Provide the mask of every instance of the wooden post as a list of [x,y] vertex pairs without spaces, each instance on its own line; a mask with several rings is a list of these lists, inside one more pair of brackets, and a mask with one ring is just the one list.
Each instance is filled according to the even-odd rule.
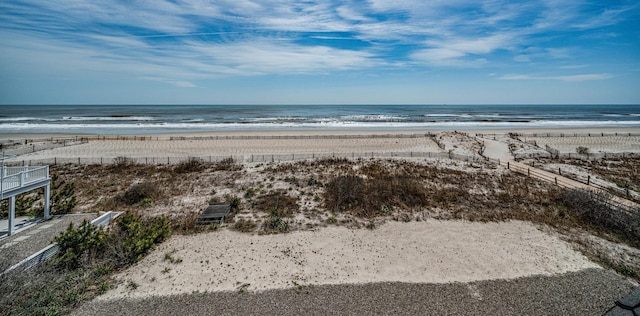
[[588,175],[587,181],[587,185],[590,185],[590,175]]
[[510,169],[510,162],[507,162],[507,169]]
[[557,177],[555,177],[554,180],[556,185],[558,185]]
[[558,174],[561,175],[562,175],[560,166],[558,169]]
[[11,196],[10,199],[9,204],[8,225],[8,236],[10,236],[14,234],[15,220],[15,196]]
[[50,185],[52,184],[48,184],[45,186],[44,193],[44,218],[48,220],[49,218],[50,220]]
[[530,168],[527,168],[527,175],[530,176]]

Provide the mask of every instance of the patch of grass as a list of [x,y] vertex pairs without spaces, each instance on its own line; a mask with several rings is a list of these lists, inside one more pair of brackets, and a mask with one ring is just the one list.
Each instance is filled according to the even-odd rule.
[[248,188],[245,192],[244,196],[246,199],[250,199],[256,195],[256,190],[252,188]]
[[278,216],[270,216],[264,223],[263,228],[265,232],[270,233],[284,233],[289,232],[290,226],[289,222]]
[[617,272],[621,274],[629,277],[636,278],[640,277],[640,272],[637,271],[631,267],[630,267],[626,265],[618,265],[613,268],[617,271]]
[[173,253],[175,253],[175,249],[174,251],[166,253],[165,252],[164,259],[162,260],[167,261],[173,264],[177,264],[182,262],[183,260],[182,258],[173,256]]
[[250,220],[243,219],[239,219],[234,223],[233,228],[234,229],[241,232],[249,232],[254,231],[254,230],[257,226],[257,225],[254,221]]

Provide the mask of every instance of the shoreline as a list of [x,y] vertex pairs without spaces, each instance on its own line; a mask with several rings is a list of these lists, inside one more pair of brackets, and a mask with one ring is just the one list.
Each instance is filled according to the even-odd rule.
[[606,127],[556,128],[542,127],[536,128],[532,127],[522,128],[453,129],[335,129],[324,129],[318,130],[296,129],[258,130],[200,131],[174,132],[164,133],[125,133],[119,134],[75,133],[40,133],[17,132],[13,133],[4,133],[0,135],[0,140],[14,140],[35,139],[39,140],[71,138],[76,137],[104,137],[110,139],[121,137],[125,138],[140,137],[161,140],[167,140],[173,137],[249,137],[272,136],[364,136],[387,135],[410,135],[447,132],[461,132],[472,136],[481,135],[505,135],[510,133],[529,134],[569,134],[573,133],[582,134],[592,133],[596,134],[601,133],[609,134],[614,133],[625,134],[629,133],[633,134],[640,133],[640,126],[633,127],[625,126],[618,127]]

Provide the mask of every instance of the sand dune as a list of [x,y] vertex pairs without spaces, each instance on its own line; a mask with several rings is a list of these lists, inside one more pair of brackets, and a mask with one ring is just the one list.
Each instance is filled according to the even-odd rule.
[[[252,291],[295,287],[299,285],[356,284],[377,282],[442,283],[514,278],[533,275],[549,275],[597,267],[585,257],[571,249],[569,245],[555,237],[540,231],[533,225],[525,222],[481,223],[430,220],[425,222],[389,222],[373,230],[338,227],[333,226],[313,231],[296,231],[288,234],[272,235],[255,235],[226,230],[204,234],[173,237],[136,265],[116,277],[122,281],[120,286],[99,298],[104,299],[199,292],[237,291],[241,288]],[[176,264],[166,260],[168,256],[182,261]],[[139,287],[132,291],[128,286],[130,281]]]

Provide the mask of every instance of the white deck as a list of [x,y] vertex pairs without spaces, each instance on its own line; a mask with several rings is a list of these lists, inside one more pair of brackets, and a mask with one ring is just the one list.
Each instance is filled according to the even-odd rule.
[[15,227],[15,205],[16,195],[43,187],[45,188],[44,197],[45,201],[44,210],[44,218],[47,219],[50,217],[50,188],[51,180],[49,176],[49,166],[42,166],[32,167],[28,166],[22,167],[7,167],[3,166],[0,169],[0,200],[9,199],[8,230],[8,235],[13,235]]
[[39,166],[37,167],[6,167],[1,170],[0,181],[0,196],[2,199],[17,195],[33,188],[34,185],[43,184],[49,180],[49,166]]

